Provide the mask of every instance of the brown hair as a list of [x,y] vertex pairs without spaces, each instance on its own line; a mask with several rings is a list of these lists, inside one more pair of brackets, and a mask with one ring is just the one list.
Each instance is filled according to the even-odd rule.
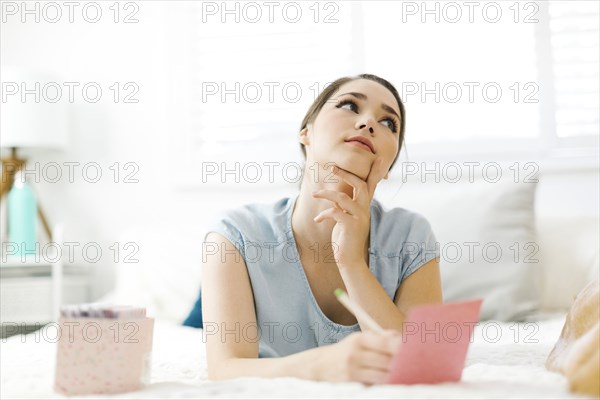
[[[322,108],[335,92],[337,92],[341,86],[348,82],[360,79],[367,79],[379,83],[390,91],[396,100],[400,111],[399,144],[398,153],[390,167],[390,171],[395,164],[403,145],[404,141],[405,121],[406,119],[404,106],[397,90],[391,83],[384,79],[372,74],[361,74],[355,76],[339,78],[324,88],[323,90],[311,105],[302,121],[300,130],[306,128],[308,124],[313,122]],[[306,159],[306,150],[304,144],[300,143],[301,151]]]

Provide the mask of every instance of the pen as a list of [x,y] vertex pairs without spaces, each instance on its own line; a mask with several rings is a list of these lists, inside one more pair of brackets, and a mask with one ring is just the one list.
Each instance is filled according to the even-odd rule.
[[336,297],[345,307],[349,311],[356,317],[362,321],[367,327],[367,328],[379,333],[384,333],[384,329],[363,310],[360,306],[350,299],[344,290],[338,288],[333,292]]

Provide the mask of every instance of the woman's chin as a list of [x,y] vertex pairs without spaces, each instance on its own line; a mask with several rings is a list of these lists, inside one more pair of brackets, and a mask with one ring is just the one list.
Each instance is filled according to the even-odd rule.
[[370,165],[362,165],[366,162],[361,162],[355,158],[350,160],[340,160],[340,162],[335,162],[335,165],[344,170],[355,175],[361,179],[366,181],[370,170]]
[[[332,158],[330,157],[322,157],[321,160],[312,162],[320,166],[320,170],[329,171],[332,164],[366,181],[371,168],[371,161],[365,157],[358,157],[354,152],[353,154],[345,155],[337,154],[337,156]],[[330,181],[332,176],[328,171],[324,177]],[[307,171],[316,171],[313,167],[308,166],[311,162],[307,165]]]

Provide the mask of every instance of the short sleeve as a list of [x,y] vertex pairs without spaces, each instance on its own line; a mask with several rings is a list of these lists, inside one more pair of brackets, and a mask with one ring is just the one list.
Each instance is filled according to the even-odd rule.
[[436,258],[440,258],[440,247],[430,224],[422,215],[415,213],[405,242],[403,248],[401,260],[402,277],[401,281],[403,281],[428,262]]
[[209,223],[203,239],[204,245],[205,248],[211,244],[205,241],[209,233],[214,232],[219,233],[230,241],[243,256],[244,252],[244,241],[243,236],[235,221],[235,218],[228,213],[221,213]]

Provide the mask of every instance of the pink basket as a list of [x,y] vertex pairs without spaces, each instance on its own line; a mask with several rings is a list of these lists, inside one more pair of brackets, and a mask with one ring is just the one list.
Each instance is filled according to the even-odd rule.
[[71,318],[61,317],[59,321],[60,335],[58,342],[55,378],[55,390],[68,395],[103,394],[112,394],[138,390],[149,382],[154,318]]

